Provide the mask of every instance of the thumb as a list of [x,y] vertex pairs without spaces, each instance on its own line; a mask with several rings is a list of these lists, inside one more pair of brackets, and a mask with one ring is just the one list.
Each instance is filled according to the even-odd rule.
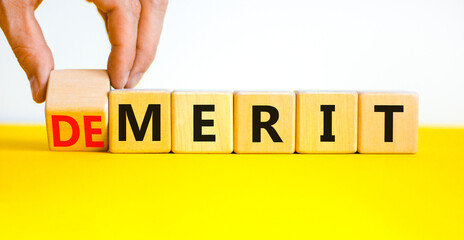
[[33,99],[38,103],[44,102],[46,97],[47,84],[50,73],[54,67],[54,61],[51,51],[46,42],[41,29],[34,15],[34,6],[26,7],[7,8],[7,6],[2,5],[0,8],[0,26],[4,32],[11,47],[20,65],[26,73],[29,80]]

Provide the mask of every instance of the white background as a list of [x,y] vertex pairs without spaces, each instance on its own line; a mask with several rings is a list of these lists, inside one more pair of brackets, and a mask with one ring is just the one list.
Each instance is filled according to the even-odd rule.
[[[278,90],[313,89],[348,90],[399,90],[414,91],[420,94],[420,124],[464,125],[464,1],[460,0],[362,0],[358,1],[332,0],[170,0],[163,33],[156,60],[137,88],[168,89],[216,89],[235,90],[239,89]],[[45,0],[36,13],[55,58],[56,69],[81,68],[106,68],[106,61],[110,49],[103,23],[93,5],[82,0]],[[38,105],[32,101],[27,79],[10,49],[4,36],[0,33],[0,122],[44,123],[44,104]]]

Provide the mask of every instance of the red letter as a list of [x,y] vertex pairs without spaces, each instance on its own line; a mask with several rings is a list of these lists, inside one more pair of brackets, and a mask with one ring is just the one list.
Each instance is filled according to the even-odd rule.
[[102,141],[95,141],[95,143],[92,139],[92,135],[97,134],[102,134],[102,130],[98,128],[92,128],[91,125],[92,122],[101,122],[101,116],[84,116],[84,125],[85,133],[86,147],[104,147],[104,142]]
[[[53,140],[55,148],[56,147],[68,147],[73,145],[78,141],[80,133],[79,128],[77,121],[73,118],[69,116],[61,115],[53,115],[51,116],[52,122]],[[71,126],[72,130],[72,134],[70,139],[66,141],[61,141],[60,136],[60,128],[59,123],[62,122],[66,122]]]

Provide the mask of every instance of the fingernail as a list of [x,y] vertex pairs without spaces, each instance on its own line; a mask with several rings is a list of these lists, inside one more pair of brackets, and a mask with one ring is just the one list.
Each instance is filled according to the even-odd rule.
[[34,76],[29,79],[30,83],[31,91],[33,99],[35,99],[38,94],[40,90],[40,88],[37,78]]
[[126,85],[129,80],[130,75],[130,71],[128,72],[127,73],[125,76],[125,79],[124,80],[126,81]]
[[137,73],[139,74],[135,74],[128,82],[125,87],[126,88],[132,88],[136,86],[140,81],[144,74],[145,73]]

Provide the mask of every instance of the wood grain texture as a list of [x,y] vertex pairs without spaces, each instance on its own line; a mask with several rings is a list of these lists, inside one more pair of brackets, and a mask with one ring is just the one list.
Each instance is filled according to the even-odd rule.
[[[109,125],[109,139],[110,143],[109,148],[110,152],[117,153],[167,153],[171,151],[171,95],[170,91],[156,90],[117,90],[109,92],[109,114],[110,118]],[[137,140],[131,126],[128,114],[125,110],[120,111],[120,105],[125,106],[130,105],[134,115],[137,126],[137,131],[142,133],[143,139]],[[120,139],[120,114],[122,114],[125,120],[125,140]],[[159,105],[159,112],[153,112],[149,106],[155,106]],[[159,130],[159,138],[153,136],[154,127]],[[145,119],[149,121],[145,129],[141,129]],[[154,124],[154,119],[158,119],[160,124]]]
[[[296,133],[296,152],[301,153],[353,153],[357,151],[357,139],[358,97],[357,92],[320,92],[303,91],[297,92]],[[332,127],[324,126],[324,111],[322,111],[321,106],[329,106],[334,109],[330,113]],[[330,129],[332,138],[329,142],[327,139],[321,139],[325,128]]]
[[[172,151],[175,153],[231,153],[233,150],[233,94],[230,92],[186,92],[179,91],[172,93]],[[201,135],[214,135],[214,141],[202,141],[194,140],[194,105],[214,105],[214,111],[203,111],[198,115],[201,119],[206,121],[213,120],[213,126],[200,126]]]
[[[413,153],[417,152],[418,146],[418,95],[414,93],[371,93],[368,92],[359,94],[358,152],[362,153]],[[386,117],[384,112],[375,111],[376,106],[403,106],[403,112],[393,112],[392,142],[386,142],[387,131],[386,130]]]
[[[295,153],[295,109],[295,92],[236,92],[234,95],[234,151],[237,153]],[[260,129],[261,135],[260,142],[253,142],[253,106],[270,106],[278,109],[278,119],[272,126],[283,142],[274,142],[270,135],[265,129]],[[270,114],[265,112],[261,112],[261,121],[264,122],[270,120]]]
[[[108,92],[110,88],[110,81],[106,70],[56,70],[51,72],[47,93],[47,100],[45,109],[48,135],[49,139],[49,146],[51,150],[72,151],[106,151],[108,147]],[[52,118],[57,119],[56,116],[66,116],[74,119],[80,131],[76,131],[78,139],[73,145],[60,147],[55,144],[54,140],[59,139],[54,134],[53,129]],[[64,141],[71,140],[73,134],[72,125],[64,121],[55,121],[59,129],[60,136],[59,140]],[[84,120],[86,116],[90,123],[86,128]],[[92,121],[88,119],[93,118]]]

